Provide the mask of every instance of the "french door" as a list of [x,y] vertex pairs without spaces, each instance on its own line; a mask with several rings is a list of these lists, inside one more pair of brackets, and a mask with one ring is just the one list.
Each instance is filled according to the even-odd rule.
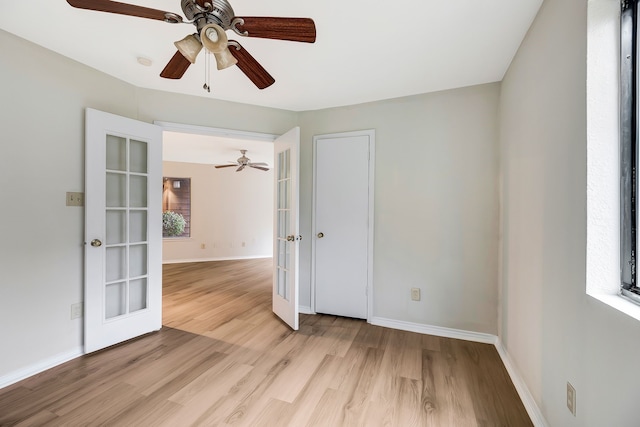
[[162,283],[161,256],[162,234],[161,210],[162,172],[162,129],[158,126],[87,108],[86,113],[85,169],[85,352],[89,353],[161,328],[162,324]]
[[273,312],[293,329],[297,330],[299,326],[298,289],[298,264],[299,242],[301,238],[299,234],[298,207],[299,150],[300,138],[300,129],[296,127],[274,141],[274,174],[275,178],[274,229],[274,254],[273,293],[272,302]]

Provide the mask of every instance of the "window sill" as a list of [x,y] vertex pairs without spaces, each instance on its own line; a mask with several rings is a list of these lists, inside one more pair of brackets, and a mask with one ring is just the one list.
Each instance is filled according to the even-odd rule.
[[640,305],[634,303],[626,299],[619,295],[615,294],[592,293],[588,293],[588,295],[617,310],[635,319],[640,321]]

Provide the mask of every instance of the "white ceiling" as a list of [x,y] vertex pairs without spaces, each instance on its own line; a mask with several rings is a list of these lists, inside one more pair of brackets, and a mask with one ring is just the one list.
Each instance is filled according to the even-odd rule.
[[[240,43],[276,78],[276,84],[260,91],[235,66],[218,72],[214,66],[211,76],[212,90],[209,94],[202,89],[205,77],[203,52],[180,81],[162,79],[158,75],[175,52],[174,42],[193,32],[192,25],[172,25],[159,21],[72,8],[65,0],[2,1],[0,8],[0,28],[137,86],[295,111],[312,110],[399,97],[501,80],[543,0],[398,0],[390,2],[357,0],[304,1],[300,0],[230,0],[236,16],[267,16],[310,17],[316,22],[317,40],[315,44],[251,38],[239,38]],[[179,0],[130,0],[129,3],[182,14]],[[135,59],[140,56],[152,59],[151,67],[141,66]]]

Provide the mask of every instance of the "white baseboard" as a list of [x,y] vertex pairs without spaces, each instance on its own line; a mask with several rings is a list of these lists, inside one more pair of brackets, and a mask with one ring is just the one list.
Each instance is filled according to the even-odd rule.
[[8,386],[47,370],[83,355],[83,350],[81,347],[71,351],[54,356],[48,359],[23,368],[0,377],[0,389]]
[[438,336],[464,340],[491,344],[495,344],[498,339],[495,335],[488,334],[435,326],[403,321],[377,317],[373,317],[370,321],[371,324],[400,330]]
[[308,306],[300,306],[299,304],[299,313],[302,314],[317,314]]
[[222,261],[242,260],[257,259],[262,259],[271,258],[274,256],[271,254],[267,255],[244,256],[228,257],[220,257],[206,258],[190,259],[168,260],[163,260],[161,264],[168,264],[191,263],[201,262]]
[[477,342],[493,344],[498,352],[525,408],[535,427],[548,427],[548,424],[524,381],[512,361],[507,351],[500,340],[496,335],[455,329],[421,324],[384,318],[374,317],[369,321],[374,325],[412,332]]
[[519,372],[516,368],[502,342],[499,338],[495,345],[497,350],[522,401],[535,427],[546,427],[549,425],[543,415]]

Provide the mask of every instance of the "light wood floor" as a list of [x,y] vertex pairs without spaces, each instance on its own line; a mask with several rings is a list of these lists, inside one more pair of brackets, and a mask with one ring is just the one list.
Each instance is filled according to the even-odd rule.
[[128,426],[389,426],[515,427],[532,425],[493,346],[393,330],[370,325],[363,321],[326,315],[302,316],[300,331],[292,332],[271,313],[271,260],[249,260],[164,266],[164,326],[161,331],[70,362],[0,390],[0,426],[84,426],[95,425]]

